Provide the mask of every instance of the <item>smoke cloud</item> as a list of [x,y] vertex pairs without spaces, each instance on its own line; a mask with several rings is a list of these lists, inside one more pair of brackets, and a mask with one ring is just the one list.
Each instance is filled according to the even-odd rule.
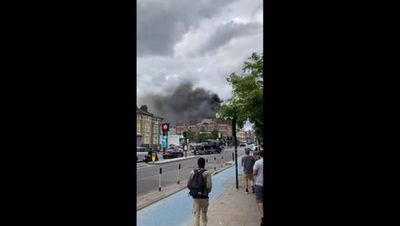
[[173,125],[178,122],[189,123],[191,124],[199,122],[205,118],[214,118],[221,103],[222,102],[217,94],[214,93],[203,88],[194,88],[192,83],[181,83],[171,94],[161,95],[152,94],[143,98],[143,104],[148,105],[149,112],[153,113],[157,116],[164,118],[164,121],[171,123]]

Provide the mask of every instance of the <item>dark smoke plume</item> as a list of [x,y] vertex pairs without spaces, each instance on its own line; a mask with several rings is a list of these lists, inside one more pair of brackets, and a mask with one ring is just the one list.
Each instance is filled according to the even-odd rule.
[[149,106],[149,111],[156,115],[164,118],[164,121],[171,123],[173,125],[178,122],[189,123],[191,124],[199,122],[205,118],[215,118],[216,113],[222,101],[220,99],[218,95],[210,91],[208,91],[203,88],[194,88],[192,83],[183,83],[178,86],[172,94],[166,95],[150,95],[145,98],[145,104]]

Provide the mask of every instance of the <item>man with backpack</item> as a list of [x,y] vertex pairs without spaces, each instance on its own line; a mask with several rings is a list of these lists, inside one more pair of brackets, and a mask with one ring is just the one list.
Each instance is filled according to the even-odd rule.
[[197,162],[198,168],[193,170],[190,175],[188,182],[189,193],[193,198],[193,209],[195,226],[200,226],[200,214],[202,219],[202,226],[207,226],[207,211],[209,203],[209,199],[208,195],[211,191],[212,187],[211,172],[205,170],[205,158],[199,158]]

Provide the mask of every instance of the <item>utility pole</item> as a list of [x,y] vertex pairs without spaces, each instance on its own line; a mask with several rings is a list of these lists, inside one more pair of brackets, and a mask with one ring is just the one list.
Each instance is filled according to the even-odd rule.
[[232,126],[232,130],[234,142],[235,158],[235,165],[236,181],[236,188],[239,189],[238,182],[238,171],[237,154],[237,147],[236,130],[236,117],[235,104],[233,107],[233,115]]

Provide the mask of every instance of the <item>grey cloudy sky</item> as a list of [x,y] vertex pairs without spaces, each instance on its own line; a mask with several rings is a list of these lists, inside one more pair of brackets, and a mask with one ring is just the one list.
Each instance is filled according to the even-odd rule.
[[243,62],[254,52],[262,53],[263,27],[262,23],[263,13],[262,0],[137,0],[137,98],[138,105],[145,104],[146,96],[168,92],[172,93],[178,85],[189,81],[196,87],[200,87],[218,94],[221,100],[226,101],[231,95],[231,89],[226,80],[231,72],[240,72]]

